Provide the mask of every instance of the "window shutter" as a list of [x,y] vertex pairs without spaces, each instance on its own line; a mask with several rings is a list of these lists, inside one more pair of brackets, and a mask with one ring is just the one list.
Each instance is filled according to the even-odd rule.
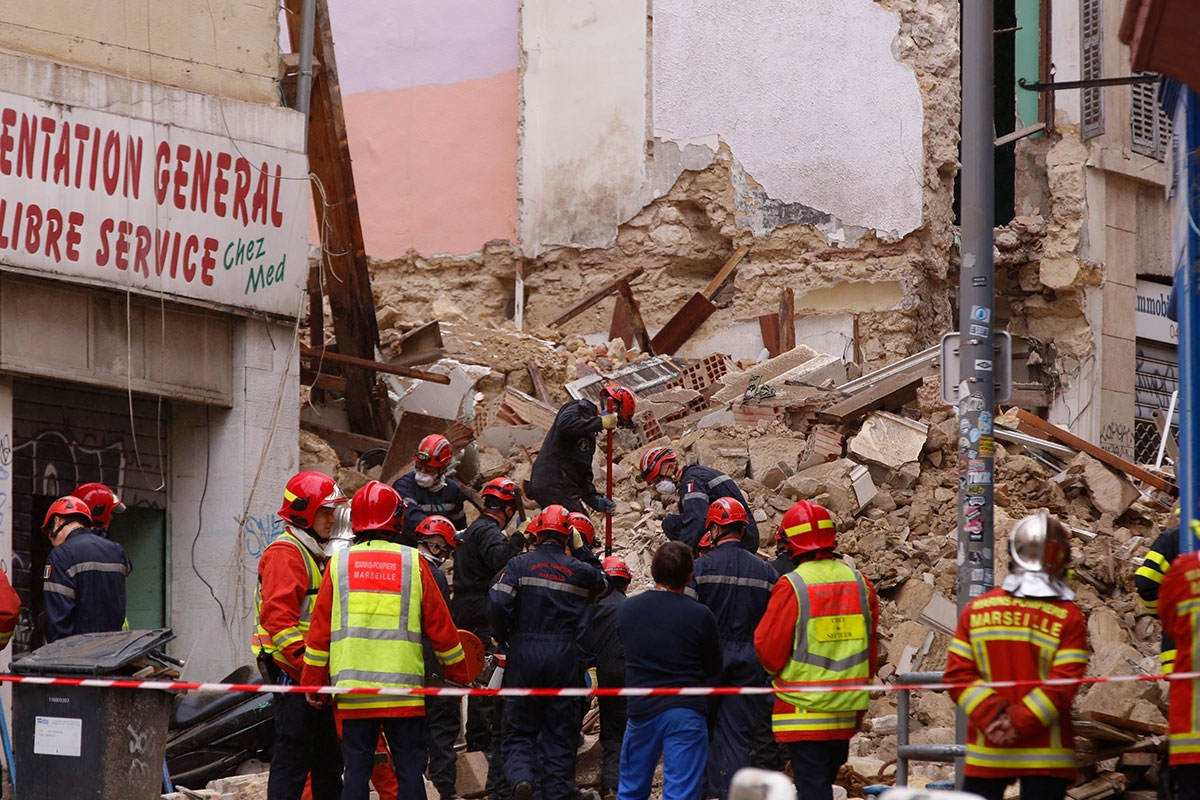
[[[1102,76],[1102,0],[1081,0],[1081,67],[1083,80],[1099,80]],[[1081,90],[1081,133],[1083,138],[1087,139],[1103,133],[1104,127],[1102,88],[1096,87]]]
[[[1131,84],[1131,113],[1130,117],[1131,137],[1131,149],[1136,152],[1161,161],[1165,159],[1171,143],[1172,133],[1171,122],[1159,101],[1160,81],[1149,83]],[[1153,75],[1153,73],[1138,73],[1142,75]]]

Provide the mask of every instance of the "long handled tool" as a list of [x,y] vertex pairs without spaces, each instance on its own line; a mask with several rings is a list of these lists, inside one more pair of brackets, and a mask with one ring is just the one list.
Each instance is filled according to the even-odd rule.
[[[607,432],[606,451],[606,496],[611,504],[613,489],[613,432],[610,428]],[[609,512],[605,517],[605,557],[612,556],[612,516]]]

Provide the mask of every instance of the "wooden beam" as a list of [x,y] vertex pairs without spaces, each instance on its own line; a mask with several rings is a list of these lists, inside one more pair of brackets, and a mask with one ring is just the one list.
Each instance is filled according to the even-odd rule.
[[1018,419],[1024,423],[1055,440],[1086,453],[1107,465],[1167,493],[1174,494],[1179,490],[1176,485],[1159,476],[1149,472],[1137,465],[1112,454],[1095,445],[1060,428],[1021,408],[1017,408]]
[[[319,359],[369,372],[383,372],[444,385],[450,384],[450,378],[445,375],[385,363],[343,354],[327,350],[316,349],[300,345],[300,356]],[[350,381],[348,385],[354,385],[356,381]]]
[[307,422],[302,420],[300,424],[301,428],[322,438],[331,445],[361,453],[374,449],[387,449],[389,442],[379,438],[367,436]]
[[749,252],[750,248],[747,244],[735,251],[710,282],[707,286],[704,292],[704,296],[710,300],[714,297],[722,285],[745,256]]
[[301,383],[315,389],[341,393],[346,392],[347,382],[346,378],[326,373],[317,373],[302,366],[300,376]]
[[644,267],[640,266],[591,294],[554,320],[547,324],[551,327],[557,327],[572,319],[601,300],[617,292],[622,281],[630,283],[644,273]]
[[794,290],[789,287],[782,290],[779,317],[779,347],[781,353],[790,351],[796,347],[795,334],[795,319]]
[[[329,300],[334,331],[340,352],[371,363],[379,338],[359,213],[331,29],[328,0],[316,0],[313,56],[324,67],[313,75],[308,141],[309,168],[317,177],[312,188],[316,217],[322,233],[323,286]],[[372,410],[372,387],[375,382],[373,371],[366,367],[365,380],[350,381],[346,394],[346,409],[351,430],[363,434],[377,435],[377,417]],[[286,18],[293,49],[299,51],[302,0],[285,0]]]
[[541,375],[538,365],[531,360],[526,362],[526,367],[535,391],[537,398],[548,405],[551,405],[551,400]]
[[654,351],[641,314],[639,305],[633,294],[629,282],[623,279],[618,284],[619,305],[623,305],[634,337],[642,352],[652,356]]
[[831,406],[817,412],[817,419],[822,422],[838,424],[855,420],[873,411],[882,409],[895,410],[916,399],[918,389],[923,381],[923,376],[901,373],[870,386]]
[[758,317],[761,337],[769,357],[773,358],[781,354],[780,342],[779,316],[775,314],[765,314]]

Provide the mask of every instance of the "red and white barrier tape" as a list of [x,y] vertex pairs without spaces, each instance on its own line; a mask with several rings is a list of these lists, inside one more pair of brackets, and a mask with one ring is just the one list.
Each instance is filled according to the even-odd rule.
[[[203,683],[179,681],[55,677],[0,674],[0,683],[131,689],[142,690],[212,692],[338,694],[405,696],[577,697],[598,696],[605,697],[771,695],[776,691],[770,686],[748,687],[727,687],[519,688],[514,687],[495,689],[447,686],[400,688]],[[790,688],[790,693],[816,693],[853,691],[888,692],[964,688],[968,685],[980,688],[1016,688],[1042,686],[1060,686],[1168,680],[1192,680],[1200,678],[1200,671],[1168,675],[1130,675],[1087,677],[1076,679],[1061,679],[983,682],[957,685],[945,683],[917,684],[858,684],[818,685]]]

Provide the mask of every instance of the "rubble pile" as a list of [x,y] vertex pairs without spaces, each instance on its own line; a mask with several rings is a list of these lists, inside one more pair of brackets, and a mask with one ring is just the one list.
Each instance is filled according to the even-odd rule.
[[[725,472],[738,482],[763,533],[762,556],[774,558],[772,535],[785,511],[800,498],[828,507],[837,525],[840,552],[872,581],[880,593],[881,680],[888,683],[899,672],[942,670],[956,620],[958,423],[952,408],[943,404],[932,361],[902,375],[862,378],[847,385],[856,368],[802,345],[769,360],[740,364],[718,354],[696,361],[650,358],[619,340],[595,343],[545,327],[524,335],[460,323],[442,324],[446,354],[427,369],[436,372],[468,371],[473,380],[437,401],[409,409],[414,383],[397,379],[398,412],[413,411],[469,426],[476,437],[459,469],[458,478],[473,487],[502,474],[524,482],[546,429],[561,403],[616,380],[640,396],[635,425],[614,435],[614,547],[635,573],[633,592],[649,585],[649,556],[664,541],[659,522],[673,507],[639,479],[639,457],[649,446],[670,445],[684,464],[695,461]],[[1171,524],[1170,498],[1160,492],[1139,492],[1130,476],[1083,452],[1006,441],[1002,432],[1020,422],[1007,413],[995,419],[995,584],[1006,575],[1007,534],[1015,520],[1044,508],[1073,531],[1077,600],[1088,620],[1092,656],[1089,675],[1158,674],[1159,623],[1144,613],[1134,591],[1133,573],[1158,532]],[[1081,724],[1081,765],[1113,793],[1151,788],[1165,740],[1166,683],[1130,682],[1083,686],[1076,701],[1078,718],[1104,713],[1142,726],[1133,732],[1094,720]],[[854,739],[843,783],[848,789],[894,780],[898,724],[894,692],[874,697],[864,731]],[[955,740],[955,705],[943,692],[913,691],[910,742],[948,745]],[[352,455],[321,446],[307,436],[301,455],[306,466],[333,470],[348,492],[370,477],[393,480],[377,466],[357,472]],[[908,769],[911,784],[952,778],[952,765],[913,762]],[[601,445],[593,468],[602,490],[606,459]],[[1105,797],[1097,783],[1086,800]]]

